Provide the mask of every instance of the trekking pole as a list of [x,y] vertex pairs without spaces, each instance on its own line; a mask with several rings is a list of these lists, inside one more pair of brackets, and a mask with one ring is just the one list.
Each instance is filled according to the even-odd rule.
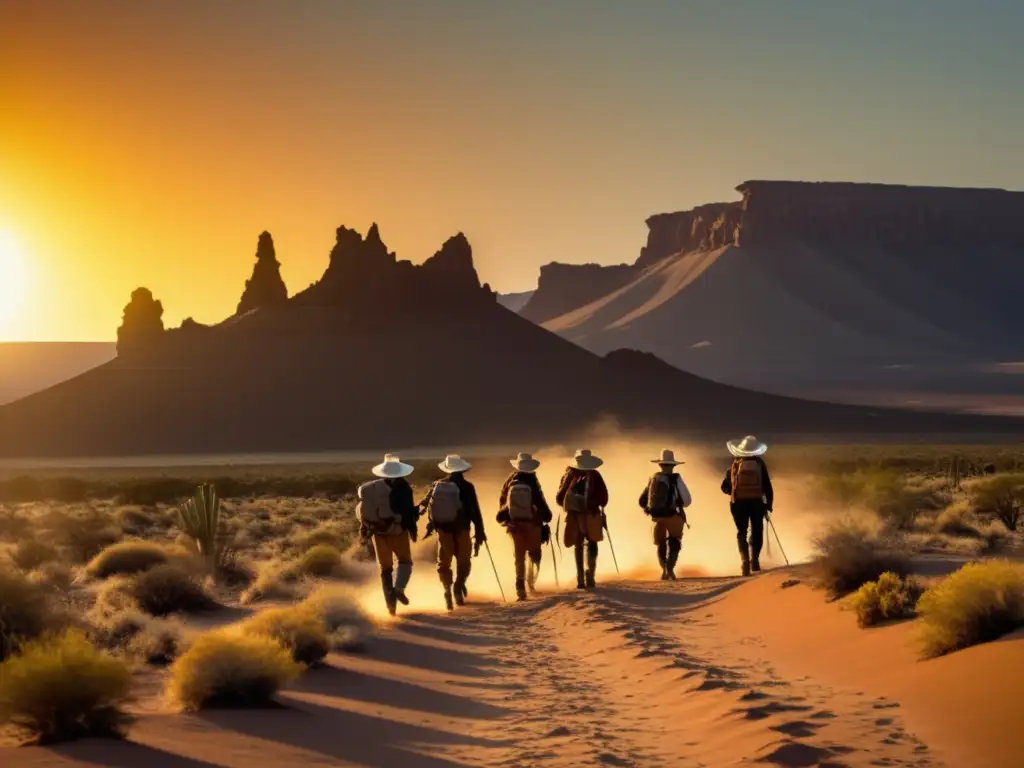
[[507,604],[507,600],[498,573],[488,542],[485,539],[484,544],[493,568],[498,585],[504,602]]
[[552,556],[551,558],[553,566],[556,583],[556,587],[560,587],[560,583],[558,575],[557,565],[557,561],[555,557],[554,544],[550,538],[548,542],[552,552]]
[[610,532],[608,526],[606,517],[603,519],[604,529],[608,535],[608,539],[611,551],[617,574],[620,574],[619,565],[618,567],[614,546]]
[[775,537],[776,541],[785,561],[787,566],[791,565],[790,564],[780,540],[776,529],[774,525],[770,515],[768,517],[768,522],[770,526]]

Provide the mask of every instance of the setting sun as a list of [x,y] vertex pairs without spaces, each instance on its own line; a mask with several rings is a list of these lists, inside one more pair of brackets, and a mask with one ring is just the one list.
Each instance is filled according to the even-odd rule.
[[12,233],[0,229],[0,338],[6,338],[10,333],[10,326],[23,306],[27,287],[27,268],[25,258],[19,245]]

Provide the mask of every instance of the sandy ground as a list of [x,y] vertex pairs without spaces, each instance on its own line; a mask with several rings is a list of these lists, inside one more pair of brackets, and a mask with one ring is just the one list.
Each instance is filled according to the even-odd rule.
[[1024,744],[1016,710],[1024,684],[1024,635],[932,661],[917,662],[913,653],[911,623],[860,631],[851,616],[800,582],[800,574],[784,570],[745,581],[733,578],[688,578],[675,583],[622,581],[603,584],[593,593],[561,592],[507,607],[487,601],[450,615],[410,612],[382,629],[365,655],[331,655],[328,667],[311,671],[280,697],[280,709],[182,716],[167,711],[158,696],[159,678],[147,681],[136,708],[140,718],[126,743],[92,741],[60,747],[0,750],[0,764],[24,766],[265,766],[303,765],[440,767],[447,766],[960,766],[1006,768],[1018,765]]

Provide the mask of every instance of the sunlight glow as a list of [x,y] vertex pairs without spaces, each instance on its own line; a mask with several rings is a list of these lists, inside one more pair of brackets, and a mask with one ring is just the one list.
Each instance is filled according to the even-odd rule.
[[20,311],[24,308],[28,286],[28,269],[26,260],[20,247],[13,234],[6,230],[0,229],[0,340],[11,338]]

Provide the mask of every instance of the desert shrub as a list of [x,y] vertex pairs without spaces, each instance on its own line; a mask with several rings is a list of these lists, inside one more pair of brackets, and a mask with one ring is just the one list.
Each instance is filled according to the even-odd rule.
[[111,525],[110,520],[92,509],[88,514],[74,516],[65,514],[50,522],[50,528],[53,532],[56,540],[78,564],[88,562],[103,550],[119,541],[122,535],[121,530]]
[[24,575],[9,567],[0,567],[0,661],[4,660],[18,649],[22,643],[30,641],[56,628],[54,624],[56,620],[47,592],[30,581]]
[[97,578],[106,578],[113,575],[139,573],[155,566],[167,563],[169,554],[162,546],[150,542],[140,541],[124,541],[106,548],[92,559],[86,568],[90,575]]
[[50,743],[92,736],[121,736],[128,720],[122,708],[128,697],[132,674],[124,663],[99,650],[78,630],[68,630],[61,634],[37,639],[25,644],[18,653],[0,665],[0,719],[9,720],[32,734],[39,743]]
[[99,646],[112,651],[125,649],[134,638],[154,620],[133,606],[129,606],[118,610],[106,612],[102,611],[94,611],[89,614],[91,626],[90,636]]
[[131,576],[115,576],[104,581],[96,593],[96,598],[90,613],[96,616],[107,617],[128,610],[138,610],[139,606],[133,595],[134,581]]
[[919,602],[917,610],[921,620],[920,636],[922,653],[925,657],[935,657],[974,645],[994,640],[1024,626],[1024,565],[1006,560],[994,560],[967,564],[924,593]]
[[53,561],[44,563],[27,575],[30,581],[42,587],[62,591],[68,590],[73,584],[74,576],[70,567],[62,562]]
[[945,535],[966,538],[979,538],[981,534],[977,527],[971,521],[971,505],[962,499],[955,502],[942,511],[936,518],[932,527],[935,532]]
[[967,488],[972,502],[979,513],[991,516],[1003,523],[1008,530],[1016,532],[1024,514],[1024,473],[1013,473],[990,476],[971,482]]
[[315,546],[306,552],[299,560],[297,565],[299,572],[305,575],[316,577],[328,577],[341,568],[341,554],[335,547],[324,544]]
[[255,580],[242,594],[240,600],[243,605],[263,600],[289,600],[294,598],[298,590],[298,575],[292,566],[275,561],[268,561],[260,564]]
[[215,602],[200,583],[187,572],[175,565],[167,563],[155,566],[137,575],[129,592],[142,610],[154,616],[162,616],[179,612],[199,612],[215,606]]
[[921,587],[912,579],[906,579],[892,572],[885,572],[877,580],[863,584],[850,598],[850,606],[857,614],[858,622],[861,627],[870,627],[885,621],[905,618],[911,618],[914,614],[914,609],[921,594]]
[[155,506],[161,503],[176,503],[190,497],[195,489],[195,484],[189,480],[180,478],[158,477],[156,478],[144,478],[126,481],[119,487],[118,500],[121,504],[145,506]]
[[302,606],[270,609],[261,612],[240,624],[241,631],[247,634],[266,636],[274,640],[290,651],[295,661],[308,665],[316,664],[324,658],[330,649],[330,645],[325,624],[316,612]]
[[819,583],[834,598],[839,598],[856,590],[866,583],[877,580],[883,573],[890,571],[900,576],[906,576],[908,564],[906,556],[902,554],[894,541],[878,538],[865,528],[852,523],[841,523],[833,526],[815,540],[817,555],[813,563]]
[[149,665],[162,666],[172,663],[178,656],[183,646],[183,631],[181,625],[170,619],[149,618],[130,639],[127,643],[127,650],[145,660]]
[[125,533],[132,535],[142,535],[150,531],[159,522],[159,518],[155,514],[139,508],[129,506],[120,509],[116,516],[117,522]]
[[168,694],[186,712],[225,707],[255,707],[268,705],[276,691],[296,677],[302,669],[292,658],[290,652],[279,643],[265,635],[247,634],[229,630],[220,630],[203,634],[171,665]]
[[341,550],[351,541],[351,533],[343,530],[341,526],[335,523],[322,523],[309,532],[298,532],[293,539],[294,546],[301,552],[306,552],[320,545],[326,545]]
[[885,522],[897,529],[908,529],[913,525],[920,512],[941,509],[951,497],[943,479],[908,475],[896,467],[868,467],[846,472],[822,475],[817,482],[818,490],[821,494],[847,508],[861,506],[873,511]]
[[24,571],[30,571],[46,563],[57,559],[59,552],[52,546],[34,539],[25,539],[20,542],[11,553],[11,558],[15,564]]
[[303,602],[302,607],[314,612],[325,626],[332,650],[349,652],[363,650],[367,640],[372,632],[372,622],[360,605],[353,591],[344,587],[324,587],[318,589]]
[[24,516],[13,510],[6,510],[0,510],[0,540],[11,541],[19,541],[25,537],[31,531],[32,525],[30,521]]

